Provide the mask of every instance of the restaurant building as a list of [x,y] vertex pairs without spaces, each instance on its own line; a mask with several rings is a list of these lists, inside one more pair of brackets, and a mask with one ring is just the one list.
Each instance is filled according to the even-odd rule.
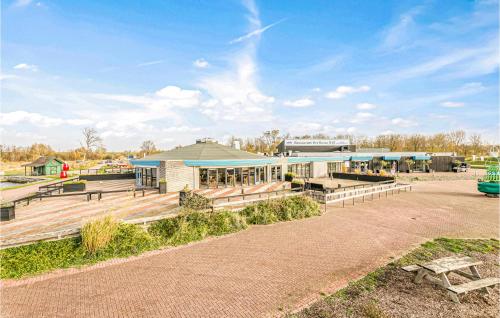
[[[369,169],[374,172],[383,169],[389,173],[405,172],[410,169],[414,171],[424,171],[431,169],[438,171],[451,171],[453,161],[462,158],[449,155],[431,154],[423,152],[391,152],[386,149],[360,149],[356,152],[356,146],[351,144],[346,140],[284,140],[278,147],[279,152],[276,156],[270,157],[247,152],[233,147],[222,145],[210,139],[202,139],[191,145],[129,161],[135,167],[136,179],[136,185],[140,187],[158,187],[160,180],[166,180],[167,192],[180,191],[186,186],[192,189],[200,189],[234,187],[243,187],[284,180],[285,173],[292,172],[298,177],[307,179],[333,176],[332,173],[347,172],[367,173]],[[407,166],[409,162],[413,162],[411,167]]]

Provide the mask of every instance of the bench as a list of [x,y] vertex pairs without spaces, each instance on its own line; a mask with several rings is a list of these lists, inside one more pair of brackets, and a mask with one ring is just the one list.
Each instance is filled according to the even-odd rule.
[[418,271],[421,267],[418,265],[407,265],[409,266],[405,266],[401,268],[403,270],[407,272],[413,272]]
[[495,285],[500,284],[500,278],[492,277],[488,277],[490,278],[485,278],[468,282],[460,285],[454,285],[447,288],[449,295],[454,302],[460,303],[457,295],[462,294],[479,289],[484,289],[485,292],[489,293],[487,288]]

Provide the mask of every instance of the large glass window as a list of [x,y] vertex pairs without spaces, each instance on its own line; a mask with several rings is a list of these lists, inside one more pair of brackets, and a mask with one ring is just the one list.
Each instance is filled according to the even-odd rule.
[[217,169],[217,186],[220,187],[225,187],[226,185],[226,169],[222,168],[218,168],[220,169]]
[[227,173],[227,186],[233,187],[236,186],[235,175],[235,169],[231,168],[227,168],[229,169],[226,169]]
[[200,188],[208,188],[209,184],[208,181],[208,169],[202,168],[200,168]]
[[235,168],[235,174],[236,184],[237,186],[241,186],[242,184],[242,168]]
[[288,165],[288,171],[294,173],[299,177],[306,178],[311,178],[311,163],[301,163],[299,164],[294,164]]
[[212,188],[216,188],[217,186],[217,170],[215,169],[209,169],[208,171],[209,187]]

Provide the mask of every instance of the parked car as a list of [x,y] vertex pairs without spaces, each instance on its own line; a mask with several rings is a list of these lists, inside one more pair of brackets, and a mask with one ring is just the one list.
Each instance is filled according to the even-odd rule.
[[462,163],[458,165],[457,165],[452,168],[454,172],[467,172],[468,168],[469,168],[467,163]]

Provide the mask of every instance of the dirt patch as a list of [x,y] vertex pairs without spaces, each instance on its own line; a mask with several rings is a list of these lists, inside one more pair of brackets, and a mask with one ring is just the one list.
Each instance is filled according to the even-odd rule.
[[[499,317],[500,298],[498,286],[490,289],[490,295],[478,290],[459,296],[461,304],[452,303],[445,290],[426,281],[419,285],[413,282],[415,274],[409,273],[401,270],[401,266],[425,260],[460,254],[471,256],[484,263],[477,267],[482,277],[500,277],[497,240],[454,240],[460,243],[443,247],[441,244],[421,247],[399,260],[372,273],[334,294],[329,296],[296,314],[289,314],[287,318],[368,317],[372,318],[393,317],[468,317]],[[487,251],[469,247],[481,242],[488,242],[492,243],[493,248]],[[451,284],[460,284],[469,280],[455,274],[449,274]],[[473,243],[467,247],[461,248],[462,241],[466,244]],[[461,253],[455,253],[449,250],[456,250]]]

